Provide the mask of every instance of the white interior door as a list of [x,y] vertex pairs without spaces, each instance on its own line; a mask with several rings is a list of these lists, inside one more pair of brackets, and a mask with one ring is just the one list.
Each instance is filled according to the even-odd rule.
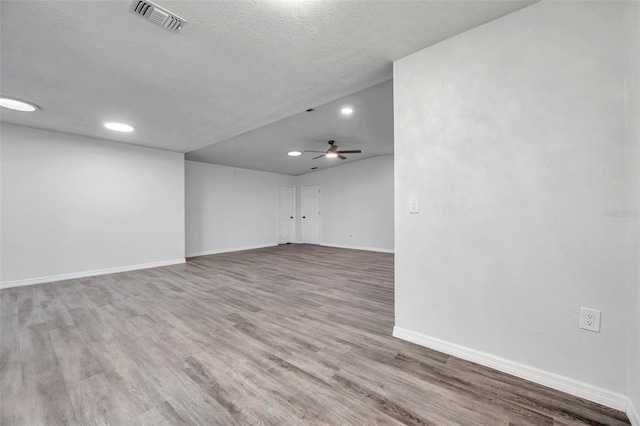
[[294,210],[295,206],[294,199],[295,194],[294,190],[294,186],[288,185],[278,185],[278,244],[286,244],[294,241],[295,227]]
[[302,239],[303,243],[318,244],[320,243],[320,185],[303,185],[302,192]]

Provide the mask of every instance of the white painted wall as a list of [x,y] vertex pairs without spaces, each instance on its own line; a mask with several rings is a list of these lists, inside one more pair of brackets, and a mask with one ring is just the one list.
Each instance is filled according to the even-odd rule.
[[[637,324],[626,327],[631,315],[627,298],[637,296],[637,282],[629,283],[628,258],[637,255],[637,244],[629,236],[637,221],[605,216],[604,210],[638,209],[625,189],[629,177],[625,165],[624,120],[625,44],[621,30],[625,4],[616,2],[541,2],[442,42],[394,63],[396,286],[396,327],[592,385],[615,399],[629,390],[629,380],[637,384],[638,376],[629,377],[627,350],[629,342],[637,346],[637,338],[627,340],[627,333],[637,331]],[[602,331],[598,334],[577,328],[580,306],[602,309]],[[409,197],[420,197],[421,214],[409,216],[407,208]]]
[[184,262],[184,163],[182,154],[134,146],[102,140],[5,124],[0,127],[2,208],[1,227],[1,281],[4,286],[23,280],[31,281],[41,279],[46,281],[65,274],[85,274],[104,269],[133,267],[149,264]]
[[275,245],[277,244],[277,184],[294,184],[295,177],[291,176],[190,161],[186,161],[185,171],[186,193],[186,256],[192,256]]
[[303,184],[321,184],[322,244],[344,247],[386,251],[393,251],[393,156],[380,156],[300,176],[291,176],[216,165],[186,160],[186,256],[191,256],[275,245],[277,241],[277,184],[288,184],[297,186],[296,205],[297,241],[301,241],[301,189]]
[[[640,194],[640,39],[640,2],[626,2],[624,13],[625,18],[623,27],[626,44],[626,75],[625,110],[627,151],[625,155],[627,162],[629,207],[638,206]],[[632,230],[628,235],[634,241],[636,252],[631,254],[629,261],[629,275],[627,296],[629,317],[627,322],[628,326],[628,395],[634,406],[635,425],[640,425],[640,252],[638,248],[639,242],[640,218],[636,217],[627,219],[634,222],[629,226]]]
[[[298,204],[302,201],[301,188],[303,184],[319,184],[321,189],[321,244],[333,246],[392,252],[394,248],[393,167],[393,155],[386,155],[367,159],[303,175],[296,177],[299,187]],[[298,241],[302,238],[301,234],[300,215],[298,215]]]

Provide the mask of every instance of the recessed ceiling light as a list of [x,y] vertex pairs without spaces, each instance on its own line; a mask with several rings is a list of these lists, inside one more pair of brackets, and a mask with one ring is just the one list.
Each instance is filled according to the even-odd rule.
[[37,110],[40,108],[36,105],[31,103],[16,99],[1,97],[0,100],[0,106],[10,109],[19,111],[28,112],[32,112]]
[[350,107],[344,107],[341,109],[341,113],[344,115],[350,115],[355,111]]
[[302,155],[302,152],[300,151],[290,151],[289,153],[288,151],[288,156],[290,156],[294,157]]
[[120,132],[131,132],[135,129],[133,127],[127,124],[115,122],[106,122],[105,124],[104,122],[104,127],[108,128],[108,129]]

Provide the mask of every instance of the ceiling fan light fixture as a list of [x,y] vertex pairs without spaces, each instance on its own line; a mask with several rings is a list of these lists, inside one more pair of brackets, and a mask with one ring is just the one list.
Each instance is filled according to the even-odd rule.
[[291,151],[287,153],[288,156],[295,157],[302,155],[302,152],[300,151]]
[[37,105],[21,100],[17,99],[4,97],[0,97],[0,106],[10,109],[23,112],[31,112],[41,109]]
[[336,158],[338,157],[338,153],[334,152],[327,152],[326,155],[327,158]]

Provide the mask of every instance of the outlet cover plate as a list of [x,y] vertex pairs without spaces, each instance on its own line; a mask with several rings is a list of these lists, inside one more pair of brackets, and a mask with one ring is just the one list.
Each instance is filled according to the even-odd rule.
[[580,312],[580,328],[587,330],[596,332],[600,332],[600,327],[601,311],[593,309],[581,307]]

